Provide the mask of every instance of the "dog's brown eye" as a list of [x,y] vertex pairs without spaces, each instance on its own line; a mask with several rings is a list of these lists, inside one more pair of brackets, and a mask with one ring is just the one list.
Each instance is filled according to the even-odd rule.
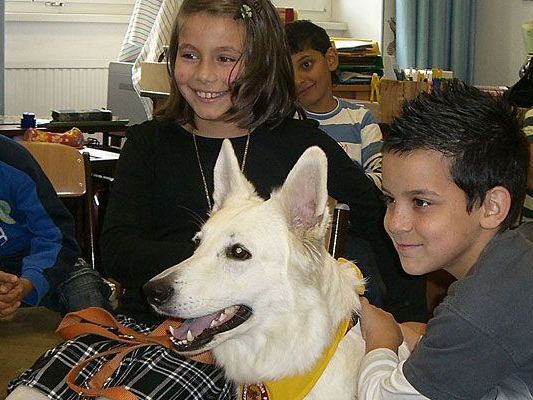
[[245,247],[240,244],[236,244],[231,246],[227,249],[226,254],[229,257],[239,260],[246,260],[252,257],[250,253]]

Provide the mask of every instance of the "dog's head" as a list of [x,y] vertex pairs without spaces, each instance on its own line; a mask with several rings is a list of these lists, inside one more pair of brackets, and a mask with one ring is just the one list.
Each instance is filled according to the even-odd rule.
[[[194,238],[199,247],[190,258],[158,275],[145,285],[144,290],[154,310],[162,314],[186,319],[183,325],[173,333],[176,350],[185,354],[197,354],[226,342],[239,340],[250,348],[254,348],[253,340],[268,340],[269,331],[282,331],[290,329],[289,321],[304,314],[304,324],[324,323],[328,313],[322,294],[324,257],[329,257],[324,247],[324,238],[329,224],[329,210],[327,206],[327,162],[325,154],[317,146],[306,150],[292,169],[282,187],[274,192],[268,201],[261,199],[242,173],[230,142],[225,140],[214,170],[214,207],[208,220]],[[263,339],[251,338],[251,331],[261,333]]]

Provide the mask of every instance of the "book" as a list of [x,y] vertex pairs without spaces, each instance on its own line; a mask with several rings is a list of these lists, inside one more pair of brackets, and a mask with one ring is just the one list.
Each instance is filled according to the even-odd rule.
[[112,111],[105,109],[76,110],[70,109],[66,109],[64,110],[52,110],[52,116],[53,122],[61,122],[84,121],[112,121]]
[[285,7],[277,7],[277,10],[279,15],[281,19],[284,24],[287,24],[294,21],[298,19],[297,14],[297,10],[293,8]]
[[339,54],[339,61],[340,65],[345,65],[368,66],[373,66],[383,68],[383,60],[381,56],[363,57],[355,57],[348,55]]
[[338,71],[343,72],[350,72],[369,73],[370,76],[373,72],[378,73],[378,75],[382,75],[383,73],[383,68],[379,67],[380,66],[362,65],[350,65],[340,64],[338,68]]
[[91,128],[104,126],[107,127],[116,127],[125,126],[129,123],[129,119],[115,119],[111,120],[102,120],[96,121],[97,120],[74,121],[56,121],[52,120],[47,124],[42,125],[41,127],[51,130],[55,128],[61,129],[62,128],[67,128],[75,126],[81,128]]
[[336,49],[340,52],[353,53],[360,53],[368,55],[380,55],[379,46],[377,42],[370,40],[363,40],[348,38],[331,38],[331,41]]

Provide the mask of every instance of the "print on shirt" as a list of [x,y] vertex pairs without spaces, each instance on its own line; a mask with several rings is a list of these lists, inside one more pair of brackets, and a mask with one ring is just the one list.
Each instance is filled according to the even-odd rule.
[[[6,224],[15,224],[16,221],[9,215],[11,212],[11,207],[8,202],[4,201],[5,200],[0,200],[0,221]],[[8,238],[5,232],[0,225],[0,246],[3,246],[8,240]]]
[[1,221],[7,224],[15,224],[16,221],[9,215],[11,212],[11,207],[7,201],[1,200],[0,201],[0,221]]

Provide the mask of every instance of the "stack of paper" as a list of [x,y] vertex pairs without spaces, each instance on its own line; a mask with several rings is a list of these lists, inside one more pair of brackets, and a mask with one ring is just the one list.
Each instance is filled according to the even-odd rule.
[[369,84],[373,73],[377,73],[380,77],[383,76],[383,62],[378,43],[370,40],[360,40],[348,38],[332,38],[332,43],[339,53],[339,62],[338,75],[340,84]]

